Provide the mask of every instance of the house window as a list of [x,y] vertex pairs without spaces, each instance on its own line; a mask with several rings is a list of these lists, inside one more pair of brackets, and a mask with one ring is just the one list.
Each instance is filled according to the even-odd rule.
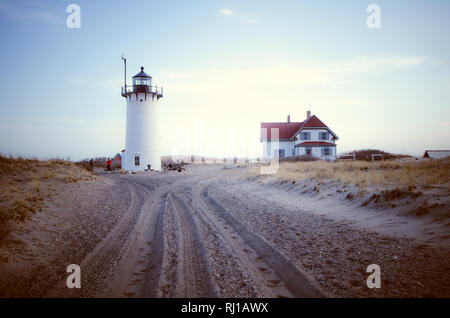
[[271,155],[271,142],[267,142],[266,145],[266,151],[267,157],[270,157]]
[[320,140],[326,140],[330,139],[328,137],[328,132],[320,132]]
[[285,156],[285,150],[283,149],[279,149],[278,152],[278,158],[284,158]]
[[139,156],[135,156],[134,160],[135,162],[135,166],[140,166],[140,157]]
[[323,147],[325,148],[322,148],[322,155],[327,156],[329,156],[331,153],[331,149],[327,147]]
[[305,152],[306,155],[311,156],[312,154],[312,148],[310,147],[306,147]]
[[301,133],[300,138],[301,136],[301,140],[311,140],[311,133],[309,132],[305,132]]
[[292,156],[295,156],[295,149],[292,149]]

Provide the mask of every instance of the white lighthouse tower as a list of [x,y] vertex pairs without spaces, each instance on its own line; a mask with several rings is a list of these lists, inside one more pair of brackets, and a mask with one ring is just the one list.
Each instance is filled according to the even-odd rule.
[[161,170],[161,164],[160,143],[158,124],[158,100],[163,97],[163,91],[162,87],[152,86],[152,77],[144,72],[144,67],[141,67],[141,71],[133,77],[132,87],[127,87],[126,82],[126,59],[123,58],[125,63],[125,85],[122,89],[122,96],[126,98],[126,139],[125,150],[122,154],[122,169],[130,171],[157,170]]

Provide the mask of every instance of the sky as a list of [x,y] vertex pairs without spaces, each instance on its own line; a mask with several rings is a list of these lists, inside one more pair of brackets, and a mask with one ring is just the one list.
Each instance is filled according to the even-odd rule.
[[[126,101],[120,94],[124,74],[121,54],[126,55],[128,83],[142,65],[155,83],[164,87],[164,98],[159,101],[162,148],[162,155],[246,156],[253,157],[261,155],[260,122],[285,121],[288,113],[292,121],[303,121],[309,109],[338,135],[337,153],[359,149],[376,148],[395,153],[421,155],[427,149],[450,149],[450,2],[445,0],[349,1],[252,0],[224,1],[124,1],[0,0],[0,66],[2,77],[0,111],[0,154],[42,158],[68,158],[75,160],[99,156],[112,156],[125,147]],[[68,28],[66,8],[73,3],[80,6],[80,28]],[[369,4],[377,4],[380,9],[380,28],[368,28]]]

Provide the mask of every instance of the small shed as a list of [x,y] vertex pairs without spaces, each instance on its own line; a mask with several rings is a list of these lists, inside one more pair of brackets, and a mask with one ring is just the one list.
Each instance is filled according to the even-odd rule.
[[450,150],[426,150],[423,157],[426,158],[435,159],[439,159],[443,158],[450,157]]
[[111,167],[113,169],[121,169],[122,163],[122,157],[120,153],[118,153],[112,158]]

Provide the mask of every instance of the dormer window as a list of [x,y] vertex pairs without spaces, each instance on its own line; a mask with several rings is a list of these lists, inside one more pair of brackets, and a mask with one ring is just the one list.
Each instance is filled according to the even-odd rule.
[[327,132],[320,132],[319,136],[320,138],[320,140],[328,140],[329,138],[329,133]]
[[300,135],[300,139],[303,140],[311,140],[311,133],[309,132],[302,132]]

